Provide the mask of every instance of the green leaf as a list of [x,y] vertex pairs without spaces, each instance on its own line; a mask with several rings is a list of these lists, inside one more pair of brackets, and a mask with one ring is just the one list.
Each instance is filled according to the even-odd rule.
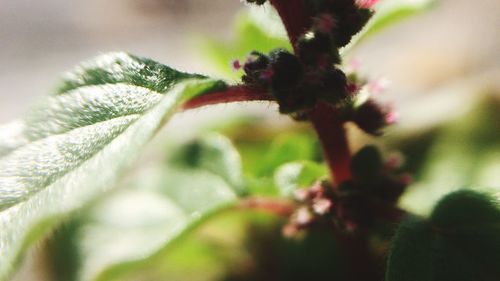
[[[129,187],[120,190],[94,207],[84,220],[76,236],[80,237],[79,245],[82,256],[82,266],[79,271],[79,280],[112,280],[146,265],[170,249],[173,242],[182,237],[214,214],[235,204],[240,193],[244,192],[242,181],[241,161],[234,148],[228,139],[220,135],[212,134],[184,146],[173,150],[178,152],[164,165],[145,171],[131,183]],[[196,153],[192,153],[195,146]],[[218,163],[222,165],[211,165]]]
[[269,196],[279,196],[280,192],[275,184],[274,176],[278,168],[286,163],[300,161],[319,161],[319,155],[318,147],[312,133],[308,131],[274,132],[264,136],[259,136],[256,130],[257,138],[249,140],[243,136],[235,136],[242,141],[236,143],[238,149],[241,153],[244,165],[244,170],[250,193],[254,195]]
[[210,134],[199,140],[185,146],[178,151],[171,161],[172,162],[187,168],[202,168],[219,176],[227,182],[231,186],[235,188],[241,196],[245,191],[245,184],[243,180],[242,161],[238,151],[236,149],[228,139],[217,134]]
[[400,225],[393,239],[388,259],[388,264],[387,268],[386,281],[404,281],[408,280],[428,281],[433,280],[430,270],[432,263],[430,248],[431,248],[433,236],[431,226],[425,221],[416,217],[411,216],[404,219]]
[[277,135],[271,143],[266,152],[265,151],[264,161],[262,161],[262,154],[259,166],[260,169],[258,174],[263,175],[273,175],[277,168],[286,163],[294,161],[311,160],[312,162],[317,155],[317,145],[316,141],[312,135],[296,133],[289,133],[287,134]]
[[498,201],[483,193],[476,192],[465,190],[455,192],[441,200],[435,208],[430,219],[433,223],[441,228],[450,229],[457,227],[461,228],[464,227],[474,228],[482,224],[495,223],[500,223],[500,211]]
[[429,8],[437,0],[384,0],[375,6],[375,13],[371,20],[367,24],[359,33],[354,36],[349,44],[341,50],[342,53],[346,53],[353,49],[361,42],[398,22],[425,10]]
[[[284,29],[279,18],[270,13],[275,11],[269,7],[267,9],[261,8],[257,8],[248,13],[243,13],[236,19],[236,38],[231,42],[227,42],[211,39],[205,39],[202,43],[204,53],[207,59],[215,66],[217,71],[224,77],[234,80],[239,80],[242,73],[234,70],[231,64],[232,61],[237,60],[245,61],[247,56],[253,51],[267,53],[276,48],[285,48],[290,50],[291,46],[284,31],[282,36],[279,32],[271,32],[270,30],[276,30]],[[269,18],[273,19],[271,22]],[[278,25],[278,27],[272,27]]]
[[439,202],[428,221],[420,218],[410,217],[404,220],[400,226],[394,238],[389,256],[388,267],[386,281],[404,281],[408,280],[431,281],[474,281],[478,280],[491,281],[497,280],[500,275],[498,264],[500,260],[500,206],[498,202],[486,194],[466,190],[453,193],[447,196]]
[[123,172],[136,157],[144,145],[174,112],[177,106],[188,99],[200,94],[213,87],[218,82],[193,75],[181,73],[160,64],[123,53],[115,53],[102,56],[81,66],[67,75],[57,92],[44,100],[24,119],[18,123],[22,130],[14,133],[26,142],[3,150],[0,163],[0,280],[4,280],[13,269],[22,250],[71,212],[84,206],[105,191],[109,190]]
[[309,187],[316,181],[326,177],[328,173],[325,166],[309,161],[303,161],[299,162],[294,162],[285,164],[281,166],[277,169],[274,177],[274,181],[279,191],[281,196],[287,197],[291,197],[296,189]]
[[52,281],[69,281],[76,280],[79,269],[81,265],[81,260],[78,245],[80,237],[78,235],[80,230],[81,222],[78,218],[74,218],[65,222],[54,230],[54,231],[47,240],[46,248],[44,248],[45,258],[45,262],[47,269],[51,271],[53,279]]

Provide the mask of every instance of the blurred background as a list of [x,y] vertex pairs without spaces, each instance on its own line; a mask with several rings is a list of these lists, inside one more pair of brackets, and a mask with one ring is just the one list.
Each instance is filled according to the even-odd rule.
[[[426,213],[435,199],[450,190],[436,190],[434,186],[444,183],[450,186],[469,184],[480,186],[497,186],[500,173],[500,118],[498,112],[500,89],[500,3],[496,0],[440,0],[433,8],[387,29],[364,42],[349,54],[349,59],[360,61],[360,72],[374,79],[385,79],[389,81],[387,90],[378,98],[393,105],[400,114],[400,121],[388,134],[382,145],[395,146],[407,154],[410,167],[414,169],[416,183],[401,205],[418,213]],[[205,38],[228,42],[236,36],[233,23],[237,15],[248,7],[237,0],[71,0],[0,0],[0,123],[20,117],[38,99],[51,91],[62,72],[69,70],[81,61],[109,51],[125,51],[155,60],[181,70],[223,77],[231,69],[229,60],[225,72],[213,67],[206,58]],[[228,114],[239,115],[250,113],[254,115],[264,114],[291,125],[287,118],[278,117],[275,108],[265,104],[225,105],[216,110],[219,115],[198,110],[195,114],[183,114],[170,125],[169,134],[183,134],[176,127],[198,123],[202,116],[210,116],[212,123],[227,118]],[[46,266],[37,255],[26,261],[25,269],[19,273],[15,280],[44,280],[43,276],[48,275]],[[461,177],[441,176],[451,169]],[[422,168],[421,162],[425,160],[432,164]],[[428,132],[435,128],[440,128],[437,134]],[[481,132],[482,139],[471,138]],[[480,112],[477,118],[469,112]],[[143,280],[133,277],[125,280]],[[206,280],[193,278],[185,280]]]
[[[212,70],[199,54],[196,37],[205,36],[227,39],[231,37],[233,19],[244,6],[239,0],[111,0],[107,1],[89,0],[66,1],[62,0],[0,0],[0,105],[0,122],[8,121],[23,113],[35,98],[47,94],[54,85],[62,72],[70,69],[79,62],[103,52],[120,50],[151,58],[179,69],[207,73]],[[498,71],[500,63],[500,38],[497,33],[500,28],[500,3],[496,0],[479,0],[472,3],[466,0],[440,0],[433,10],[391,28],[380,35],[372,38],[354,53],[363,63],[362,70],[373,77],[388,77],[392,82],[387,95],[389,99],[396,98],[398,102],[411,96],[429,95],[454,83],[463,83],[484,79],[498,88]]]
[[26,0],[0,0],[0,58],[3,62],[0,67],[0,102],[1,106],[0,121],[7,121],[21,115],[35,99],[48,93],[54,85],[62,72],[69,70],[82,61],[96,56],[101,53],[113,51],[125,51],[145,57],[149,57],[181,70],[199,72],[206,72],[207,66],[196,56],[197,48],[193,43],[198,36],[210,34],[223,37],[229,36],[234,17],[243,4],[236,0],[216,0],[212,1],[194,0],[112,0],[108,1],[88,0],[83,1],[47,0],[42,1]]

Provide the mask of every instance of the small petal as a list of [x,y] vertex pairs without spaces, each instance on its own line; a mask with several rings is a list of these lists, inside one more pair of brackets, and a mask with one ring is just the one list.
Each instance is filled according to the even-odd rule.
[[282,235],[288,238],[292,238],[296,237],[300,230],[297,225],[290,223],[288,224],[286,224],[282,229]]
[[368,90],[371,94],[375,95],[379,94],[385,90],[389,86],[390,82],[388,79],[384,78],[381,78],[377,79],[368,83]]
[[399,119],[399,114],[397,112],[393,111],[390,112],[385,115],[385,120],[386,124],[390,125],[396,123]]
[[356,0],[356,4],[359,8],[370,9],[376,4],[377,4],[379,0]]
[[243,67],[242,66],[239,60],[235,60],[232,62],[232,66],[234,70],[239,70]]
[[322,198],[324,199],[319,199],[315,200],[313,204],[313,208],[314,212],[320,215],[324,215],[330,211],[333,205],[332,201],[328,199],[326,199]]
[[307,207],[303,207],[301,208],[300,208],[296,211],[294,219],[299,226],[304,226],[309,224],[313,221],[314,217],[310,211]]
[[295,199],[300,202],[306,201],[310,197],[310,193],[309,190],[302,188],[295,190],[293,193]]

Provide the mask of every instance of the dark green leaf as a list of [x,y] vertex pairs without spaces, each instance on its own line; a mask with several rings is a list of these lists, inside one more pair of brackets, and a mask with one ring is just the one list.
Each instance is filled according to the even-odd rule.
[[387,281],[448,281],[496,281],[500,275],[498,264],[500,260],[500,207],[497,201],[485,194],[465,190],[450,194],[440,201],[433,212],[429,221],[414,217],[406,218],[400,226],[395,236],[391,247],[386,278]]

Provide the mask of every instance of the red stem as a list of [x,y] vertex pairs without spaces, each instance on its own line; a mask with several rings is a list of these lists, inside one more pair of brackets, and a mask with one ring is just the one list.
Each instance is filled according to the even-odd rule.
[[351,178],[350,166],[351,156],[344,128],[344,122],[340,117],[337,111],[331,106],[323,102],[319,102],[316,106],[309,114],[311,121],[319,137],[323,149],[324,155],[329,166],[333,183],[337,184]]
[[244,209],[262,210],[273,214],[287,218],[294,212],[295,206],[289,201],[270,198],[248,198],[241,201],[238,206],[239,208]]
[[232,86],[222,91],[217,92],[213,92],[203,95],[194,98],[186,102],[183,106],[183,110],[193,109],[209,105],[217,104],[221,104],[234,102],[253,101],[271,101],[275,98],[266,92],[266,91],[242,85],[238,85],[236,86]]
[[[338,183],[350,179],[350,162],[351,156],[343,125],[345,125],[334,108],[320,102],[310,113],[311,120],[322,144],[325,157],[329,166],[333,182]],[[282,20],[294,48],[299,37],[311,27],[312,19],[309,14],[304,0],[270,0],[271,4],[275,7]]]
[[359,281],[379,281],[383,280],[383,267],[379,266],[382,262],[373,255],[366,231],[355,233],[344,233],[338,229],[334,229],[334,234],[338,243],[339,249],[343,254],[346,259],[346,269],[347,275],[342,281],[350,281],[354,280]]
[[311,18],[307,13],[307,9],[304,0],[270,0],[271,4],[275,7],[284,24],[293,47],[296,48],[296,43],[299,37],[303,34],[308,30],[312,23]]

